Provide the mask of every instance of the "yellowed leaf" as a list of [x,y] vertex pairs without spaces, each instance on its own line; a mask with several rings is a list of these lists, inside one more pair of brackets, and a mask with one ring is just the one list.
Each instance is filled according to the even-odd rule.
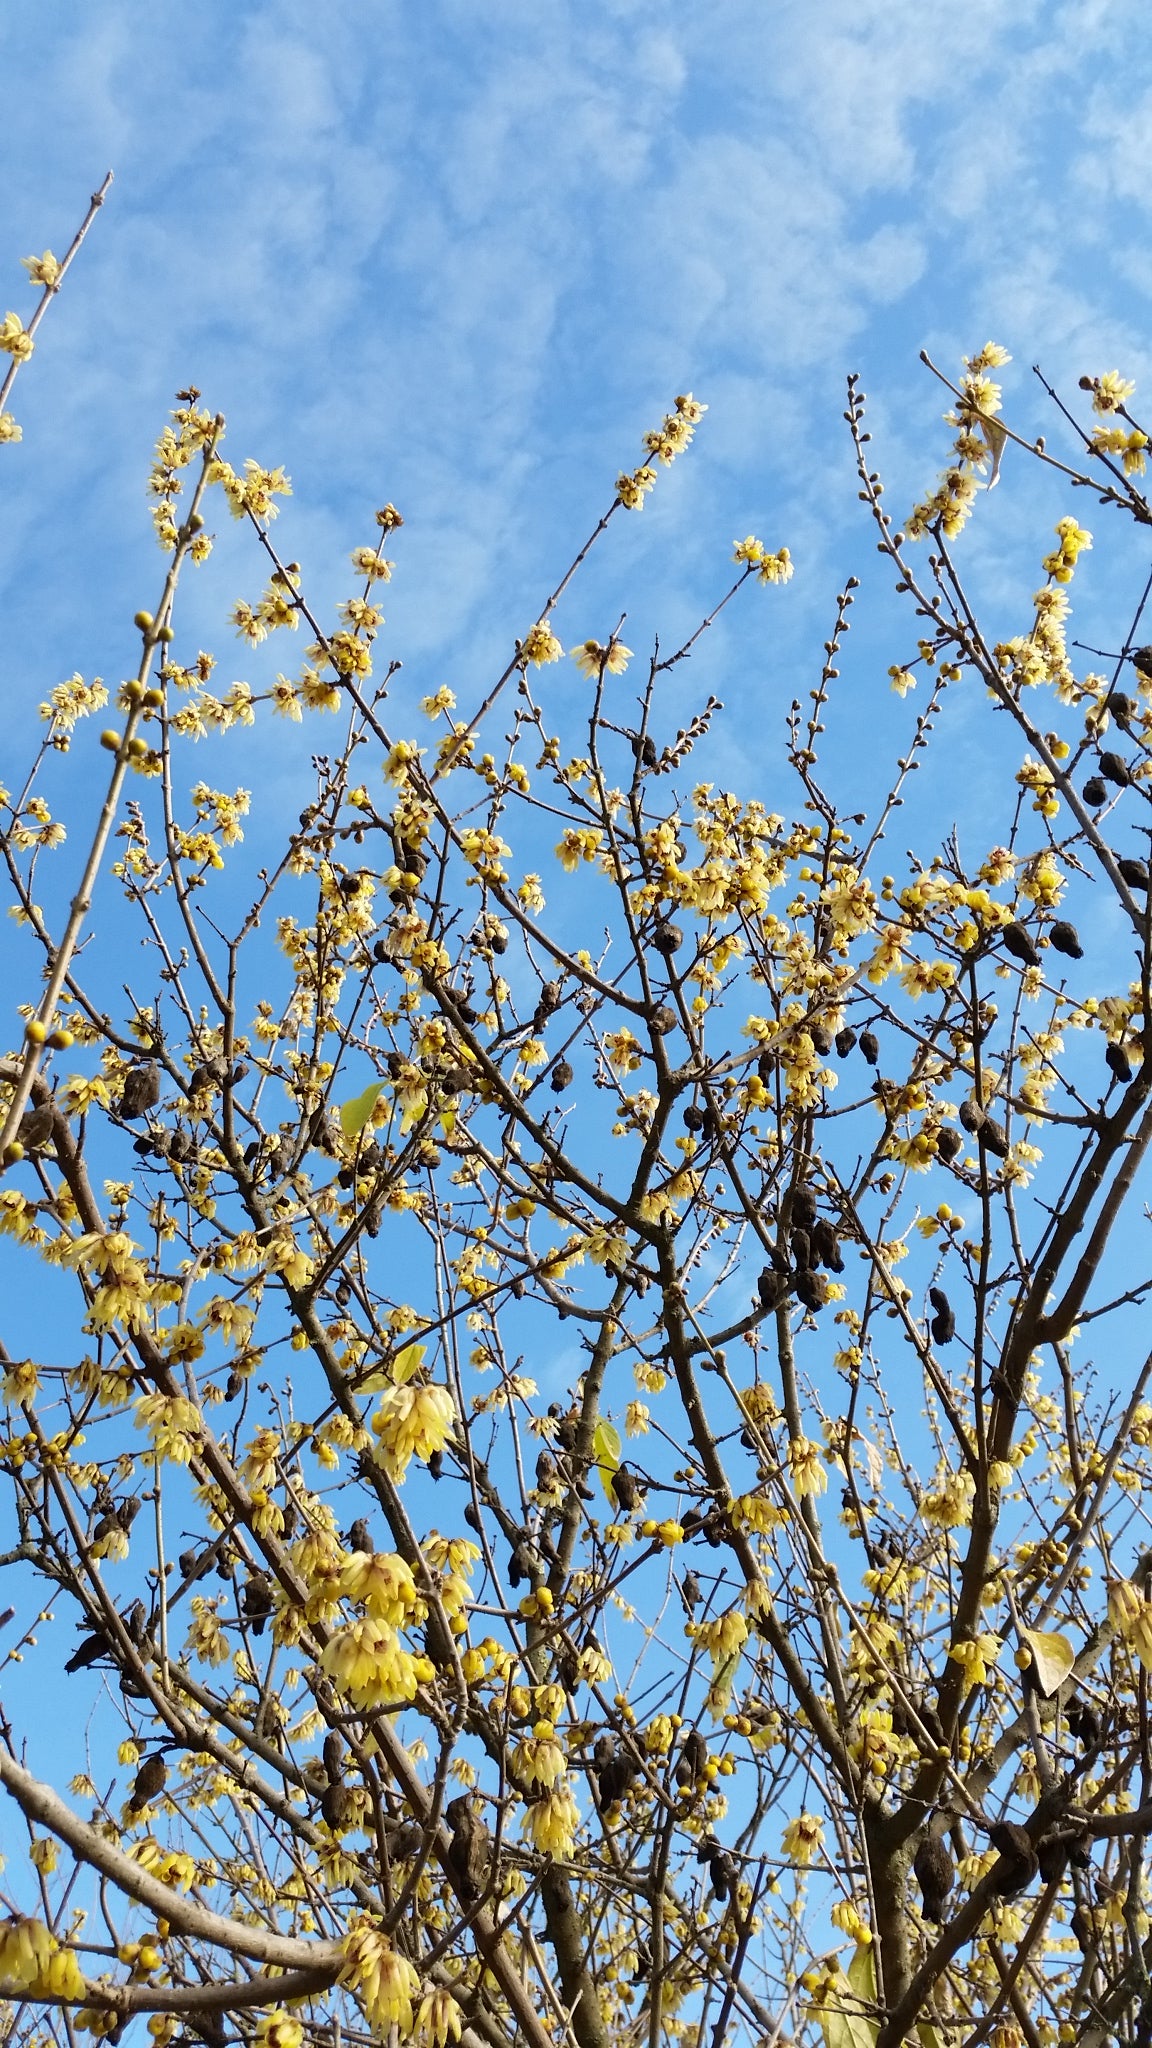
[[1057,1632],[1044,1632],[1021,1629],[1020,1636],[1032,1654],[1032,1667],[1041,1692],[1047,1697],[1054,1693],[1071,1672],[1075,1661],[1075,1651],[1067,1637]]

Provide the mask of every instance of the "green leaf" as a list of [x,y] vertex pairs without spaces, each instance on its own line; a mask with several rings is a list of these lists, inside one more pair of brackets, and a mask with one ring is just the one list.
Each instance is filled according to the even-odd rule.
[[611,1422],[601,1418],[595,1426],[592,1446],[593,1454],[609,1506],[615,1511],[616,1505],[615,1497],[611,1487],[611,1479],[620,1465],[621,1443],[619,1433]]
[[383,1081],[376,1081],[371,1084],[358,1096],[340,1105],[338,1113],[342,1131],[347,1138],[354,1138],[363,1130],[371,1117],[377,1101],[385,1085]]
[[406,1384],[420,1367],[426,1354],[427,1346],[423,1344],[411,1344],[406,1346],[397,1354],[392,1363],[391,1378],[393,1383],[399,1385]]
[[878,2021],[868,2015],[861,2007],[874,2004],[876,1997],[875,1960],[871,1943],[859,1943],[846,1975],[841,1971],[825,2002],[815,2008],[827,2048],[875,2048],[879,2029]]
[[1047,1697],[1052,1695],[1069,1675],[1075,1662],[1075,1651],[1067,1637],[1060,1633],[1051,1633],[1020,1629],[1020,1637],[1032,1654],[1032,1668],[1041,1691]]

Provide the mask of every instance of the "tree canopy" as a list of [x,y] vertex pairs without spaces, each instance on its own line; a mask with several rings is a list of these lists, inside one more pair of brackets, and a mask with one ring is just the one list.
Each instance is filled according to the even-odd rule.
[[[565,649],[556,616],[582,566],[687,450],[706,408],[681,394],[606,494],[606,512],[544,603],[530,601],[501,673],[431,688],[387,652],[379,597],[403,551],[403,515],[388,503],[352,548],[347,601],[322,620],[293,551],[285,472],[230,453],[223,417],[189,387],[161,430],[148,483],[162,560],[129,680],[44,682],[41,742],[0,808],[19,1022],[0,1065],[6,1298],[1,1451],[8,1599],[0,1778],[6,1794],[0,1993],[20,2042],[101,2038],[334,2048],[375,2038],[484,2048],[818,2042],[837,2048],[1152,2040],[1144,1839],[1152,1822],[1148,1288],[1143,1166],[1152,1130],[1152,649],[1139,645],[1142,596],[1094,670],[1069,640],[1070,587],[1093,537],[1071,511],[1036,542],[1037,574],[1012,638],[987,634],[958,564],[981,489],[1032,464],[1077,507],[1093,496],[1119,576],[1146,577],[1145,441],[1118,373],[1085,378],[1083,423],[1053,394],[1067,459],[1004,420],[991,343],[950,384],[953,442],[940,480],[900,527],[885,506],[857,378],[847,383],[865,539],[900,598],[889,665],[841,687],[858,580],[849,577],[784,723],[771,800],[706,779],[720,701],[705,694],[679,729],[662,707],[708,624],[729,603],[786,604],[792,561],[779,536],[742,538],[710,612],[684,644],[631,652],[617,623]],[[213,578],[213,534],[230,519],[248,530],[249,595],[218,597],[258,680],[226,685],[180,623],[187,578]],[[898,757],[868,759],[872,801],[846,815],[823,765],[824,728],[839,719],[861,745],[891,691],[910,699]],[[994,833],[962,854],[948,722],[983,720]],[[88,1743],[62,1774],[36,1714],[66,1678]],[[915,855],[895,851],[911,777],[940,829]],[[36,325],[7,315],[0,427]],[[303,794],[268,860],[271,773]],[[28,263],[48,305],[64,273],[49,251]]]

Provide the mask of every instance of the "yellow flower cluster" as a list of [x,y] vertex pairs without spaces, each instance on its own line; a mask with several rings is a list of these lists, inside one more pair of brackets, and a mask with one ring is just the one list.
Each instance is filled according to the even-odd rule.
[[345,1940],[340,1982],[359,1995],[370,2026],[385,2036],[394,2025],[404,2039],[412,2035],[414,2022],[412,2004],[420,1988],[419,1978],[413,1967],[369,1921],[355,1925]]

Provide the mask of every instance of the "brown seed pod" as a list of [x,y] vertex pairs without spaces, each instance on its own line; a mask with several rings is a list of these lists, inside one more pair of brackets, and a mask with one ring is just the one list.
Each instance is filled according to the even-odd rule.
[[1007,953],[1027,966],[1039,966],[1039,953],[1030,935],[1022,924],[1013,922],[1003,928],[1000,934],[1001,942]]
[[1014,1822],[1002,1821],[989,1828],[989,1840],[999,1853],[999,1860],[989,1875],[989,1889],[997,1897],[1012,1897],[1026,1888],[1038,1873],[1038,1860],[1036,1851],[1025,1828]]
[[1100,756],[1100,772],[1105,781],[1120,787],[1127,787],[1132,781],[1131,772],[1127,763],[1121,756],[1111,751],[1103,751]]
[[134,1812],[154,1802],[164,1791],[167,1780],[167,1767],[162,1753],[155,1753],[142,1762],[135,1778],[129,1803],[130,1809]]
[[1106,1062],[1113,1076],[1125,1086],[1131,1079],[1131,1066],[1126,1053],[1122,1045],[1109,1042],[1105,1048]]
[[1083,949],[1075,926],[1064,920],[1059,920],[1049,928],[1049,941],[1054,950],[1074,960],[1083,958]]
[[818,1217],[810,1233],[811,1251],[814,1262],[832,1272],[839,1273],[845,1269],[839,1238],[834,1226],[828,1219]]
[[942,1837],[937,1834],[927,1834],[919,1845],[914,1860],[913,1869],[922,1893],[924,1918],[940,1924],[944,1917],[945,1903],[954,1885],[955,1875],[953,1860]]
[[129,1121],[139,1118],[156,1105],[160,1095],[160,1080],[159,1071],[155,1063],[150,1062],[129,1068],[124,1079],[119,1110],[122,1119]]
[[1094,775],[1085,782],[1083,789],[1084,802],[1093,808],[1100,808],[1105,802],[1107,798],[1107,789],[1102,777]]
[[321,1797],[320,1805],[322,1817],[333,1834],[340,1834],[352,1825],[356,1808],[355,1796],[346,1785],[338,1781],[329,1783]]
[[935,1343],[941,1345],[952,1341],[955,1335],[955,1316],[947,1296],[941,1288],[933,1286],[929,1290],[929,1300],[935,1312],[931,1325],[931,1334]]

